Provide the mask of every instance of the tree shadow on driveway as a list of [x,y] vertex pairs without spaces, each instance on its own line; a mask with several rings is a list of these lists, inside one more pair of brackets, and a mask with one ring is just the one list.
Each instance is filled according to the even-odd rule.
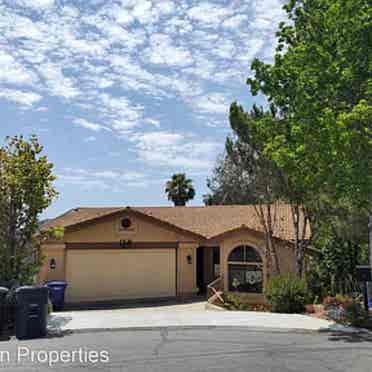
[[355,343],[367,342],[372,343],[372,333],[370,332],[361,330],[360,332],[351,333],[345,332],[331,332],[328,337],[328,341],[338,342]]

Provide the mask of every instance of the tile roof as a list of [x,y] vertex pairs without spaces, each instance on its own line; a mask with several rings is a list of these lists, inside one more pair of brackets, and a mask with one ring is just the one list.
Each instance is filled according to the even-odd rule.
[[[53,220],[50,220],[41,226],[42,229],[59,226],[66,228],[80,223],[98,219],[105,216],[129,210],[151,217],[171,225],[209,239],[240,228],[246,228],[260,232],[264,230],[256,214],[255,209],[252,205],[224,205],[222,206],[184,207],[129,207],[125,208],[121,207],[103,208],[77,208],[69,211]],[[292,240],[294,237],[294,232],[290,207],[289,205],[282,204],[277,207],[277,217],[274,229],[274,236],[284,240]]]
[[78,224],[87,221],[98,218],[118,212],[124,209],[121,207],[92,207],[90,208],[82,207],[72,209],[61,215],[53,219],[50,219],[46,221],[41,223],[40,228],[44,230],[55,227],[64,227],[64,228]]

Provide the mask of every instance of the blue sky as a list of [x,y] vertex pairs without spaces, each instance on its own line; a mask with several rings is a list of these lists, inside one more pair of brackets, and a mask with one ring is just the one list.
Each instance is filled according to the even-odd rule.
[[250,63],[255,56],[267,61],[272,59],[277,24],[284,18],[280,0],[182,1],[152,0],[0,0],[0,107],[1,111],[0,140],[8,135],[36,133],[40,139],[50,160],[55,164],[56,186],[60,195],[44,216],[51,217],[75,206],[148,205],[170,205],[164,194],[164,184],[172,173],[183,171],[193,180],[198,194],[191,205],[202,204],[202,195],[206,192],[206,179],[210,174],[217,155],[223,151],[225,137],[229,132],[227,112],[231,102],[237,100],[248,109],[253,101],[245,82],[250,73]]

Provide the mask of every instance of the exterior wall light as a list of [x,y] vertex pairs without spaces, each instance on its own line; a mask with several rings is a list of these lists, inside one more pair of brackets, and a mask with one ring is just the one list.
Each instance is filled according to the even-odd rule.
[[51,258],[49,264],[49,266],[51,270],[55,270],[57,265],[56,264],[56,260],[55,258]]

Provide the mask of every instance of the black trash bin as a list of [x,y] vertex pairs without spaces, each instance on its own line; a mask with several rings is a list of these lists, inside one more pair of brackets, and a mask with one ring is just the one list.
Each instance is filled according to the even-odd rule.
[[16,280],[12,280],[8,282],[7,283],[6,287],[10,290],[9,291],[7,295],[6,302],[7,314],[9,326],[13,330],[15,326],[16,310],[16,291],[17,289],[20,285],[18,281]]
[[60,281],[54,280],[56,281],[50,281],[45,284],[49,288],[50,292],[50,298],[53,306],[53,310],[55,311],[59,311],[63,310],[65,301],[65,292],[67,285],[68,284],[64,281]]
[[7,307],[6,300],[7,302],[7,295],[9,291],[8,288],[2,287],[0,287],[0,334],[1,336],[8,327]]
[[46,336],[47,332],[48,302],[48,288],[44,287],[34,287],[24,286],[17,289],[15,293],[16,295],[16,337],[19,339],[28,339],[42,337]]

